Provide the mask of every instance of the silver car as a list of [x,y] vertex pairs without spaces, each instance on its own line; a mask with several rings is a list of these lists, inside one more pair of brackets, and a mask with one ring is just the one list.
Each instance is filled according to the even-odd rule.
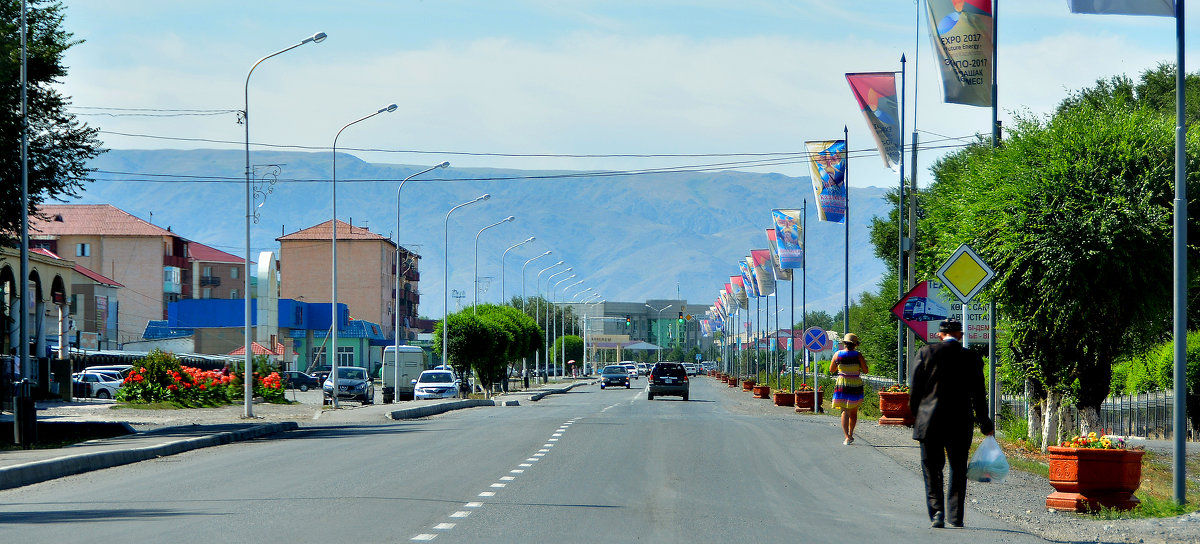
[[[360,367],[338,366],[337,371],[338,388],[337,397],[360,401],[364,404],[373,404],[374,394],[374,386],[365,368]],[[331,375],[323,384],[324,397],[327,402],[333,397],[333,379]]]

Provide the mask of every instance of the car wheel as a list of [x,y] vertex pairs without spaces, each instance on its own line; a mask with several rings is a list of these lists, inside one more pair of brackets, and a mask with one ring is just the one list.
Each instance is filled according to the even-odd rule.
[[603,389],[601,390],[605,389],[605,385],[601,384],[600,389]]
[[654,399],[654,395],[651,393],[647,393],[647,398],[648,400],[652,400]]
[[307,384],[303,384],[299,387],[300,391],[304,392],[308,391],[309,388],[308,388]]
[[626,388],[629,389],[630,389],[631,385],[627,382],[626,384]]
[[685,402],[689,400],[689,396],[686,392],[684,395],[683,393],[682,400],[685,401]]
[[107,399],[111,398],[111,397],[110,393],[106,390],[102,389],[103,390],[98,391],[96,395],[97,398],[102,399]]

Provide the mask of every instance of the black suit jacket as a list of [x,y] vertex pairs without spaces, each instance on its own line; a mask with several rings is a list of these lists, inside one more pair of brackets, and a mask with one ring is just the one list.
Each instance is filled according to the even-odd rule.
[[964,347],[957,341],[944,341],[922,347],[918,352],[910,377],[910,407],[914,416],[913,439],[922,441],[929,437],[944,439],[971,435],[976,421],[984,435],[993,432],[994,426],[988,412],[982,360],[980,356]]

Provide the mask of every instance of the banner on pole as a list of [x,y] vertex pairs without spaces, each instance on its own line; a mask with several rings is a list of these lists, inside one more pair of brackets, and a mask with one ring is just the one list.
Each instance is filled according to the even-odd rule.
[[738,262],[739,268],[741,272],[743,280],[743,284],[748,297],[759,297],[757,282],[754,276],[754,270],[749,256],[743,260]]
[[1174,0],[1067,0],[1068,6],[1072,13],[1095,14],[1135,15],[1164,16],[1175,16],[1175,4]]
[[840,223],[844,221],[847,207],[847,190],[845,182],[847,151],[845,139],[832,141],[808,141],[806,145],[810,160],[813,187],[817,203],[818,218],[822,221]]
[[730,282],[734,291],[734,297],[738,305],[742,309],[748,309],[748,299],[749,295],[746,289],[744,277],[739,275],[740,276],[730,276]]
[[926,5],[930,37],[941,68],[944,96],[944,102],[986,107],[991,107],[992,51],[992,21],[991,0],[927,0]]
[[753,268],[758,289],[760,296],[767,296],[775,293],[775,285],[774,272],[772,268],[772,258],[768,249],[756,249],[751,251],[751,255],[748,259]]
[[874,72],[870,73],[847,73],[846,78],[871,130],[886,167],[894,169],[899,169],[901,151],[899,143],[900,128],[897,96],[894,72]]
[[802,230],[803,210],[785,209],[776,209],[771,211],[774,226],[776,243],[780,267],[787,270],[802,268],[804,263],[804,252]]
[[771,263],[775,276],[778,281],[792,281],[792,276],[791,269],[785,269],[780,266],[779,256],[777,249],[777,231],[773,228],[767,228],[766,232],[768,240],[768,247],[771,259]]

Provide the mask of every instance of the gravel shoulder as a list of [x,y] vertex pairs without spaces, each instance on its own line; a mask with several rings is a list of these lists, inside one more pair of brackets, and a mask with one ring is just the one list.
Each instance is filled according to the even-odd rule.
[[[966,524],[978,512],[1013,524],[1053,542],[1098,543],[1194,544],[1200,541],[1200,512],[1169,518],[1107,520],[1071,513],[1050,511],[1045,506],[1045,499],[1054,490],[1044,477],[1013,470],[1002,484],[969,482],[967,494],[968,506],[976,511],[967,513]],[[905,427],[883,426],[872,420],[860,419],[856,431],[856,443],[847,447],[871,447],[909,471],[919,480],[921,476],[920,455],[917,443],[911,439],[911,429]],[[796,414],[788,408],[774,406],[769,400],[755,399],[740,389],[721,387],[710,381],[722,399],[722,404],[732,412],[763,416],[820,418],[836,429],[839,425],[838,412],[823,414]]]

